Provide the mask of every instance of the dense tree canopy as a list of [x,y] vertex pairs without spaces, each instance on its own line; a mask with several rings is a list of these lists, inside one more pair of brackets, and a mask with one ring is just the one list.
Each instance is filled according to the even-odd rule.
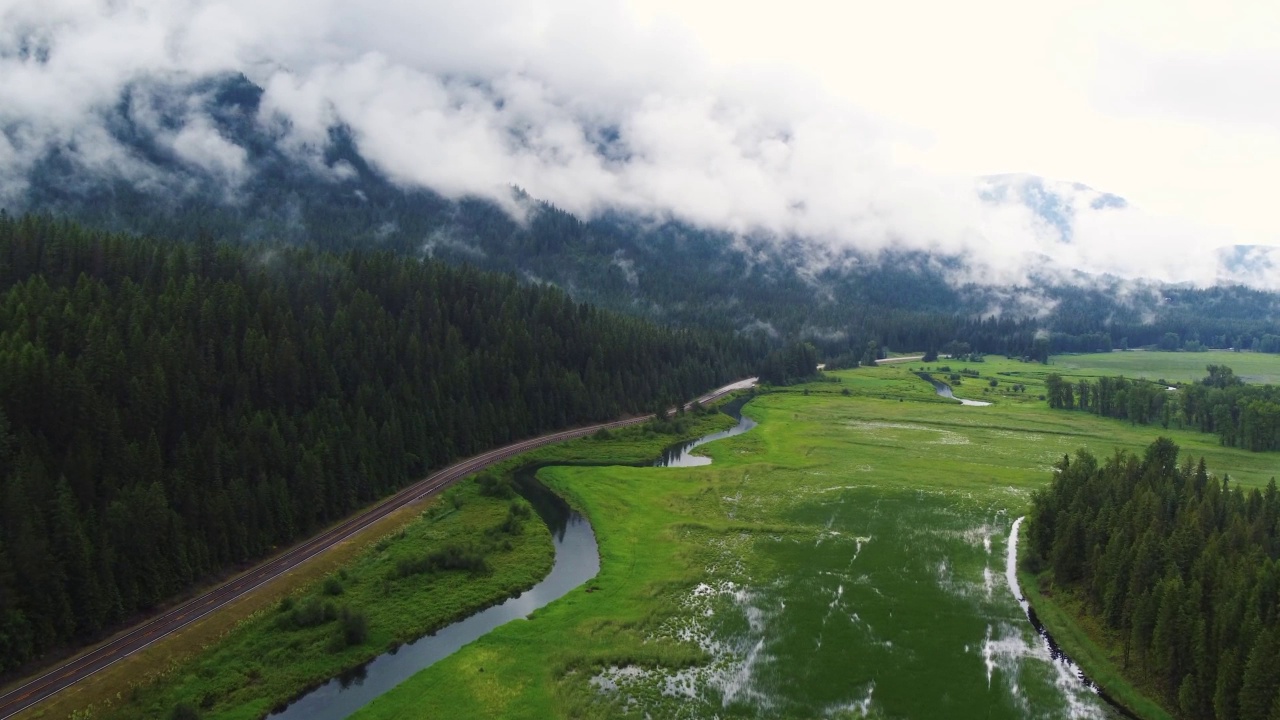
[[1140,678],[1163,695],[1164,705],[1186,719],[1268,720],[1280,717],[1280,514],[1280,497],[1274,479],[1265,490],[1244,492],[1209,474],[1204,462],[1178,461],[1179,447],[1161,437],[1140,457],[1120,452],[1101,462],[1084,450],[1058,463],[1051,485],[1035,494],[1029,522],[1029,563],[1033,571],[1050,570],[1054,591],[1069,593],[1083,600],[1086,611],[1122,640],[1125,671]]
[[1280,387],[1269,385],[1245,385],[1228,366],[1208,365],[1208,376],[1201,382],[1174,389],[1147,381],[1105,377],[1093,382],[1083,378],[1074,383],[1057,374],[1046,376],[1046,398],[1051,408],[1078,409],[1113,418],[1126,419],[1136,424],[1160,423],[1165,429],[1169,426],[1195,428],[1202,432],[1217,434],[1223,445],[1257,451],[1280,450]]
[[223,176],[198,170],[155,136],[155,127],[180,126],[191,109],[186,103],[141,108],[131,93],[122,97],[109,125],[116,141],[138,158],[145,158],[165,181],[141,186],[87,173],[61,153],[53,152],[36,164],[22,202],[25,209],[73,217],[93,226],[190,241],[205,237],[232,242],[278,242],[336,252],[372,247],[414,257],[424,255],[570,288],[575,300],[673,325],[759,333],[781,342],[810,341],[822,356],[861,358],[870,340],[892,350],[940,349],[952,341],[968,344],[972,352],[1044,358],[1051,352],[1088,352],[1138,346],[1249,348],[1279,351],[1280,295],[1238,287],[1192,288],[1093,277],[1079,284],[1032,277],[1016,288],[965,282],[978,274],[960,258],[893,250],[865,254],[802,239],[720,231],[677,220],[612,211],[582,218],[513,189],[508,202],[447,198],[431,190],[401,186],[365,161],[348,129],[335,126],[311,161],[303,162],[280,141],[270,123],[259,123],[263,90],[241,75],[227,75],[173,88],[199,105],[219,134],[246,150],[247,172],[242,185],[230,190]]
[[764,351],[727,335],[670,330],[573,302],[556,288],[519,285],[514,279],[381,252],[326,253],[314,250],[203,243],[169,243],[96,233],[50,219],[0,217],[0,672],[13,668],[58,643],[87,638],[231,566],[254,560],[463,455],[551,429],[645,411],[664,399],[686,398],[749,373]]

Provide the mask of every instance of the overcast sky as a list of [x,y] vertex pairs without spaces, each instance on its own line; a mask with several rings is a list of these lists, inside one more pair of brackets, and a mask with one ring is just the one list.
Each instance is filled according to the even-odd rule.
[[821,0],[714,2],[703,0],[631,0],[644,20],[667,19],[688,29],[712,61],[725,66],[776,61],[818,80],[828,92],[900,126],[904,135],[898,158],[940,171],[979,174],[1025,172],[1081,182],[1123,196],[1149,210],[1236,229],[1256,241],[1275,242],[1280,236],[1280,216],[1271,210],[1280,163],[1280,2],[1113,2],[829,2]]
[[[1278,243],[1280,215],[1270,210],[1274,171],[1280,167],[1280,3],[1072,2],[896,2],[641,0],[383,0],[0,0],[0,196],[18,197],[27,168],[50,147],[71,147],[88,171],[118,173],[142,183],[163,184],[142,162],[112,141],[102,118],[127,91],[141,108],[163,103],[161,88],[212,73],[243,72],[267,90],[259,123],[279,129],[300,157],[313,156],[335,122],[351,126],[362,153],[399,183],[503,200],[512,183],[585,217],[613,206],[743,233],[810,238],[821,246],[873,251],[892,246],[968,256],[978,278],[1004,283],[1044,266],[1202,283],[1224,280],[1214,254],[1222,245]],[[978,177],[998,173],[1031,173],[1124,196],[1132,207],[1092,209],[1093,194],[1057,185],[1075,212],[1071,238],[1016,202],[984,202]],[[220,135],[193,101],[179,129],[156,122],[152,130],[183,161],[222,176],[231,189],[251,172],[245,152]],[[1280,287],[1280,274],[1259,264],[1248,282]]]

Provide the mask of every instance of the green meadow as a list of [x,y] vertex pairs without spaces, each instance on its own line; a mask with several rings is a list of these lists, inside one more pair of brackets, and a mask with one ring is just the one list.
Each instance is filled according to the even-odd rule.
[[[1008,534],[1035,489],[1049,482],[1052,462],[1083,446],[1102,456],[1121,448],[1138,452],[1163,432],[1189,453],[1246,485],[1261,486],[1275,473],[1276,457],[1222,448],[1211,435],[1131,425],[1078,412],[1051,411],[1038,399],[1044,374],[1061,369],[1003,360],[980,363],[938,362],[977,371],[955,387],[957,396],[993,402],[989,407],[967,407],[941,400],[912,371],[924,363],[832,373],[838,380],[760,393],[744,409],[761,424],[746,434],[703,446],[714,464],[698,468],[547,467],[539,477],[589,516],[601,547],[601,572],[593,581],[522,620],[501,627],[371,703],[356,717],[789,717],[1110,718],[1115,713],[1050,659],[1025,619],[1004,577]],[[1160,717],[1129,687],[1107,688],[1148,717]],[[1108,682],[1123,685],[1100,651],[1093,666]]]
[[[396,530],[372,542],[349,563],[329,576],[295,590],[279,604],[253,613],[201,650],[175,663],[146,668],[105,699],[71,712],[79,718],[259,718],[304,691],[405,642],[410,641],[517,593],[541,580],[552,567],[554,552],[547,528],[521,498],[485,496],[476,482],[463,482],[433,500]],[[734,424],[722,413],[675,417],[661,433],[650,424],[541,448],[490,469],[497,476],[508,475],[528,463],[647,462],[680,438],[698,437]],[[484,558],[479,568],[422,567],[426,558],[459,549],[465,558]],[[339,643],[335,638],[351,624],[364,629]],[[363,618],[348,624],[351,614]],[[32,717],[45,716],[38,707]]]
[[1052,356],[1051,364],[1064,375],[1112,376],[1123,375],[1127,377],[1157,380],[1162,378],[1170,382],[1190,382],[1199,380],[1206,376],[1205,366],[1211,364],[1226,365],[1234,369],[1237,376],[1250,383],[1269,384],[1280,384],[1280,356],[1254,352],[1234,352],[1217,350],[1204,352],[1119,351],[1108,353]]

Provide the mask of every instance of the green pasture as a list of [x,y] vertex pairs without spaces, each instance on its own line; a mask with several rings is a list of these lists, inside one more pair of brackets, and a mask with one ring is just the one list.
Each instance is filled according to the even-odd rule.
[[1027,381],[1041,383],[1044,376],[1053,373],[1069,378],[1115,376],[1153,380],[1164,380],[1170,384],[1201,381],[1207,374],[1205,367],[1211,364],[1230,366],[1240,378],[1250,383],[1267,384],[1280,384],[1280,355],[1246,352],[1211,351],[1196,352],[1117,351],[1105,353],[1051,356],[1049,365],[1012,360],[999,356],[985,356],[984,361],[977,363],[943,358],[934,362],[913,361],[902,364],[915,369],[949,367],[954,371],[967,367],[981,371],[985,375],[1016,382]]
[[1197,352],[1119,351],[1108,353],[1052,356],[1051,366],[1065,375],[1112,376],[1123,375],[1127,377],[1155,380],[1164,379],[1170,383],[1199,381],[1206,376],[1205,366],[1210,364],[1227,365],[1246,382],[1264,384],[1280,384],[1280,355],[1252,352],[1218,351]]
[[[1246,486],[1262,486],[1276,473],[1276,456],[1221,448],[1213,435],[1125,423],[1078,412],[1049,410],[1039,398],[1045,375],[1064,368],[994,358],[983,363],[915,362],[831,373],[828,381],[760,393],[745,408],[761,425],[743,435],[701,447],[714,464],[696,468],[635,467],[678,437],[638,428],[536,451],[497,468],[501,474],[527,463],[566,463],[541,469],[540,478],[590,517],[601,548],[601,572],[595,579],[523,620],[503,626],[415,676],[359,713],[357,718],[504,717],[911,717],[1000,718],[1115,717],[1110,710],[1049,660],[1015,602],[1004,575],[1008,531],[1060,457],[1085,446],[1096,454],[1141,450],[1160,433]],[[334,653],[331,627],[281,630],[276,609],[260,612],[192,660],[142,679],[93,717],[164,717],[181,704],[203,717],[256,718],[299,689],[537,581],[551,564],[551,545],[535,515],[520,534],[489,550],[490,573],[453,572],[386,581],[397,560],[456,543],[481,543],[486,529],[503,521],[510,501],[481,496],[473,483],[453,490],[402,531],[371,546],[341,574],[342,594],[332,599],[369,614],[369,639]],[[988,407],[966,407],[940,397],[914,373],[926,369],[941,380],[960,373],[955,395],[990,402]],[[703,435],[730,423],[724,415],[683,418],[679,436]],[[1145,702],[1134,690],[1109,688],[1133,707]],[[321,584],[296,597],[325,596]]]
[[[283,606],[257,612],[185,662],[154,669],[117,691],[112,700],[75,713],[82,718],[259,718],[302,691],[357,666],[399,644],[417,638],[535,584],[550,571],[554,550],[546,527],[534,514],[517,533],[493,532],[506,521],[511,505],[526,506],[525,500],[483,496],[474,482],[464,482],[447,491],[404,527],[370,545],[341,571],[292,595],[286,602],[296,610],[313,600],[367,616],[366,640],[338,650],[332,642],[341,622],[333,619],[310,627],[282,627]],[[501,476],[531,462],[588,463],[610,460],[637,463],[655,458],[665,447],[685,437],[697,437],[734,424],[723,413],[675,417],[664,434],[647,425],[541,448],[490,469]],[[489,569],[479,572],[451,570],[396,577],[399,562],[418,559],[452,546],[483,554]]]
[[1047,658],[1003,578],[1011,522],[1026,510],[1030,493],[1048,481],[1053,461],[1083,446],[1103,456],[1121,448],[1139,452],[1161,432],[1245,485],[1264,485],[1276,470],[1275,457],[1220,448],[1213,436],[1131,425],[1078,412],[1050,411],[1037,398],[1044,367],[1004,360],[984,363],[938,363],[978,370],[956,387],[956,395],[991,401],[989,408],[943,402],[914,374],[924,363],[832,373],[839,380],[762,393],[745,408],[761,425],[746,434],[702,447],[715,463],[700,468],[564,467],[542,469],[540,477],[589,515],[601,546],[602,570],[594,581],[523,620],[499,628],[370,704],[358,717],[914,717],[1112,717],[1112,712]]

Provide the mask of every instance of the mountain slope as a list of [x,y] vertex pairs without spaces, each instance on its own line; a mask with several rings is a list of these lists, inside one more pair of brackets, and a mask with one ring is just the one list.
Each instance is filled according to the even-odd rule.
[[[1056,349],[1103,349],[1127,340],[1130,345],[1154,343],[1169,331],[1188,339],[1231,346],[1274,331],[1278,305],[1273,295],[1238,287],[1202,290],[1076,274],[1067,284],[1060,274],[1033,275],[1017,288],[965,282],[976,273],[964,257],[892,250],[869,254],[808,239],[709,230],[673,219],[612,211],[584,220],[511,189],[507,202],[448,197],[424,188],[398,186],[364,160],[349,130],[334,124],[323,147],[293,145],[285,125],[262,109],[263,90],[236,74],[193,82],[134,84],[106,114],[113,138],[128,159],[111,168],[89,167],[84,148],[55,149],[42,159],[15,208],[69,216],[99,227],[169,237],[312,246],[333,250],[370,247],[511,273],[527,282],[559,285],[579,300],[669,323],[731,329],[780,339],[806,338],[833,354],[860,352],[870,339],[894,347],[936,347],[958,338],[988,352],[1028,353],[1037,332],[1050,330]],[[1070,245],[1078,212],[1124,209],[1124,199],[1082,186],[1023,175],[985,177],[978,190],[986,202],[1021,202]],[[1227,265],[1254,266],[1252,252],[1222,256]]]

